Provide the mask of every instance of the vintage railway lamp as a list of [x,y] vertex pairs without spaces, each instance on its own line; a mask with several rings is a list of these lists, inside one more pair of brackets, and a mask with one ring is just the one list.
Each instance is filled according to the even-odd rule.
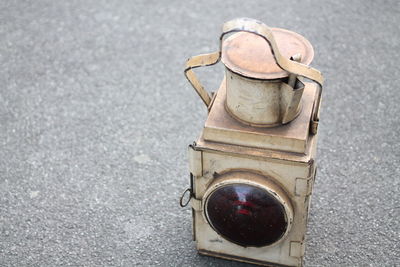
[[[291,31],[275,28],[270,28],[256,20],[242,18],[225,22],[220,40],[220,50],[214,53],[196,56],[189,59],[186,64],[185,75],[207,107],[209,112],[202,134],[194,144],[189,146],[190,176],[190,188],[186,190],[181,199],[181,205],[191,204],[193,215],[193,234],[199,253],[218,257],[263,265],[301,266],[304,254],[306,226],[310,199],[316,171],[315,159],[319,110],[323,78],[319,71],[308,66],[313,59],[313,48],[305,38]],[[193,72],[193,68],[216,64],[221,59],[225,66],[225,77],[216,93],[210,95],[202,86]],[[316,83],[305,82],[303,78],[311,80]]]

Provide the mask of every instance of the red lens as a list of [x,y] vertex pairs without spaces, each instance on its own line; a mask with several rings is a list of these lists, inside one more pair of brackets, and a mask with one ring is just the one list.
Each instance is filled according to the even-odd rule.
[[244,246],[252,246],[259,247],[269,245],[280,239],[286,231],[287,227],[287,219],[284,207],[274,196],[265,190],[254,186],[242,184],[233,184],[224,186],[216,190],[209,196],[206,209],[209,222],[216,231],[225,238],[234,243]]

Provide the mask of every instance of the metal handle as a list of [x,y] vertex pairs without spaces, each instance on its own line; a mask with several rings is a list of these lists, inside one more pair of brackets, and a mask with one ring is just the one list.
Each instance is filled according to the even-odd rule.
[[211,104],[211,97],[205,89],[197,78],[195,74],[192,69],[203,66],[208,66],[216,64],[220,59],[220,51],[208,54],[204,54],[192,57],[188,59],[186,63],[186,67],[184,73],[186,77],[196,91],[207,107]]
[[[253,19],[245,18],[238,18],[224,23],[222,33],[220,37],[220,44],[219,51],[217,52],[192,57],[186,62],[185,75],[203,101],[208,107],[211,102],[211,98],[207,92],[198,80],[192,69],[202,66],[207,66],[216,64],[220,60],[224,35],[235,32],[247,32],[255,34],[263,38],[268,43],[277,65],[284,70],[290,73],[307,78],[316,82],[319,86],[319,90],[316,105],[314,105],[313,116],[312,120],[318,123],[319,105],[322,91],[323,77],[319,71],[311,67],[289,59],[282,56],[275,41],[272,31],[268,26],[261,22]],[[312,129],[317,128],[312,125]]]

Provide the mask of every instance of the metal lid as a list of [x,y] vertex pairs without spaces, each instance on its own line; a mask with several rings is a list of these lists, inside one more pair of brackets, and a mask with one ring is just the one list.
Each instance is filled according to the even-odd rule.
[[[240,32],[232,35],[223,42],[221,59],[227,68],[234,72],[246,77],[258,79],[279,79],[289,76],[288,72],[281,69],[276,63],[268,43],[261,37],[255,34],[246,32]],[[289,58],[294,55],[300,53],[301,55],[301,63],[307,65],[311,64],[314,54],[313,48],[309,41],[302,36],[294,32],[278,28],[272,28],[273,34],[281,54],[285,57]]]

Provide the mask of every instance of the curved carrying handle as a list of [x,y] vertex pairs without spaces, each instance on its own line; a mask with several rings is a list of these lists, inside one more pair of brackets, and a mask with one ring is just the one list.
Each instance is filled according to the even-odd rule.
[[219,62],[221,51],[208,54],[204,54],[192,57],[187,60],[185,69],[184,73],[186,77],[198,94],[203,101],[206,106],[209,107],[212,98],[204,88],[200,82],[197,78],[193,70],[192,69],[203,66],[208,66],[213,65]]
[[253,19],[245,18],[238,18],[224,23],[222,33],[220,37],[220,44],[219,51],[214,53],[199,55],[188,59],[186,63],[186,67],[184,72],[186,77],[207,106],[208,107],[212,101],[210,96],[198,80],[192,69],[202,66],[207,66],[216,64],[220,60],[224,35],[231,33],[243,31],[255,34],[263,38],[268,43],[277,65],[284,70],[290,73],[307,78],[316,82],[319,86],[318,94],[316,102],[314,106],[312,121],[317,124],[311,126],[312,132],[316,131],[318,121],[320,101],[322,91],[323,77],[319,71],[311,67],[289,59],[282,56],[275,41],[272,31],[268,26],[261,22]]

